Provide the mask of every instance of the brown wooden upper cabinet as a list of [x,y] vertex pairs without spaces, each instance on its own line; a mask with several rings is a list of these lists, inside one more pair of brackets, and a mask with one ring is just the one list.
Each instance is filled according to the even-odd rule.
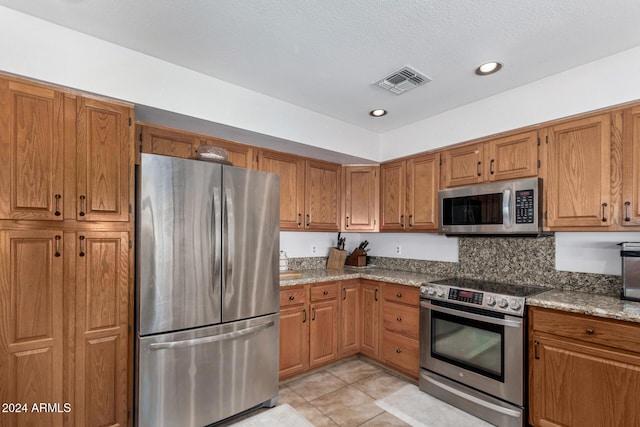
[[442,151],[442,181],[440,185],[444,188],[494,181],[529,177],[538,175],[538,135],[536,130],[507,136],[473,144]]
[[140,141],[142,152],[184,158],[195,158],[197,154],[197,150],[200,145],[215,145],[223,148],[227,150],[228,159],[234,166],[251,169],[254,167],[254,147],[245,144],[237,143],[214,137],[168,128],[161,126],[142,123],[138,123],[136,133]]
[[381,165],[380,173],[381,187],[380,230],[393,231],[436,231],[438,226],[437,207],[440,172],[440,153],[430,153]]
[[130,164],[129,159],[133,152],[131,122],[134,109],[128,104],[82,97],[39,84],[2,76],[0,83],[0,161],[4,165],[0,170],[0,215],[2,219],[51,220],[75,219],[85,221],[129,221]]
[[609,112],[600,115],[561,123],[546,129],[545,141],[547,153],[547,168],[545,184],[547,203],[546,225],[551,228],[574,227],[609,227],[612,211],[610,166],[611,150],[611,121]]
[[315,160],[307,159],[305,162],[305,228],[309,230],[336,231],[340,230],[341,177],[341,165]]
[[623,155],[622,156],[623,165],[622,200],[623,204],[622,209],[622,214],[623,218],[621,222],[623,226],[636,226],[640,225],[640,107],[634,107],[624,111]]
[[373,166],[343,166],[344,178],[343,205],[344,209],[342,228],[343,231],[378,231],[379,201],[380,193],[378,176],[380,167],[377,165]]
[[259,170],[278,174],[280,178],[280,230],[303,230],[338,231],[340,222],[341,166],[337,164],[303,158],[295,155],[263,149],[259,149],[257,162]]

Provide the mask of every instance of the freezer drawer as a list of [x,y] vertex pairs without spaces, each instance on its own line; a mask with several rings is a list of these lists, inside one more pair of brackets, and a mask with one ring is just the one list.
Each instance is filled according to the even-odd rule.
[[278,396],[278,346],[279,314],[189,331],[139,338],[139,365],[137,376],[138,397],[136,418],[138,427],[205,426],[243,411]]

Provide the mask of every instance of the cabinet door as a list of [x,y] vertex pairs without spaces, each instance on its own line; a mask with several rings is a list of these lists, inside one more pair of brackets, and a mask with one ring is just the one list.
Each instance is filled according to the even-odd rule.
[[380,181],[381,195],[380,218],[380,230],[396,231],[405,229],[405,193],[406,165],[406,161],[397,161],[385,164],[382,164],[380,168]]
[[249,169],[254,169],[254,147],[248,145],[215,138],[207,138],[202,141],[203,144],[219,146],[223,148],[227,151],[228,159],[232,164],[234,166]]
[[640,425],[640,408],[637,404],[637,397],[640,392],[640,356],[633,353],[618,351],[611,348],[602,348],[563,339],[534,335],[532,339],[530,398],[530,421],[533,426],[574,426],[587,427]]
[[635,107],[624,112],[623,162],[623,217],[622,224],[628,226],[635,226],[640,225],[640,107]]
[[0,219],[62,220],[63,186],[63,143],[64,139],[63,120],[63,97],[61,93],[42,87],[0,78],[0,164]]
[[537,131],[532,131],[493,140],[485,144],[487,155],[485,175],[489,181],[522,178],[536,176],[538,168],[537,142],[538,138]]
[[379,212],[379,183],[378,176],[379,166],[347,166],[343,168],[345,180],[344,203],[344,220],[343,231],[377,231],[377,220]]
[[262,171],[274,173],[280,175],[280,226],[281,230],[295,230],[304,229],[303,215],[304,207],[304,194],[305,190],[304,183],[305,176],[304,169],[305,168],[304,159],[294,155],[265,150],[260,150],[258,156],[258,169]]
[[442,159],[442,166],[441,170],[442,176],[442,188],[447,188],[456,186],[469,185],[484,182],[482,161],[483,159],[483,147],[482,143],[470,145],[447,150],[441,153]]
[[76,237],[75,248],[76,281],[75,292],[75,401],[73,407],[73,414],[76,419],[76,425],[94,426],[98,425],[127,426],[127,383],[129,278],[128,232],[96,232],[88,231],[68,234]]
[[310,367],[314,367],[335,360],[337,356],[337,300],[311,304],[310,341]]
[[2,425],[39,426],[63,426],[63,413],[40,413],[31,411],[32,403],[66,403],[63,393],[63,278],[62,233],[54,230],[0,230],[0,379],[0,403],[28,403],[27,413],[1,414]]
[[198,136],[187,132],[182,132],[181,131],[141,124],[141,134],[142,152],[147,153],[164,155],[173,157],[188,158],[194,158],[196,155],[196,150],[200,143]]
[[550,228],[557,227],[605,227],[609,225],[611,208],[610,203],[610,159],[611,155],[610,144],[610,114],[605,114],[557,125],[548,129],[548,175],[546,184],[547,198],[547,224]]
[[305,228],[310,230],[333,231],[338,231],[340,227],[341,178],[341,166],[338,164],[323,162],[314,160],[306,160],[305,185]]
[[407,190],[406,201],[408,217],[407,224],[409,230],[438,230],[438,195],[440,175],[440,153],[435,153],[411,158],[406,161],[407,165]]
[[362,337],[361,350],[363,354],[377,359],[379,356],[380,332],[380,285],[368,284],[363,283],[361,286],[361,296],[362,324],[361,322]]
[[78,98],[77,153],[77,200],[78,211],[76,219],[87,221],[129,221],[130,178],[133,174],[133,135],[131,125],[132,109],[121,105],[88,98]]
[[280,310],[279,374],[280,379],[304,372],[309,366],[309,333],[308,310],[306,305],[300,305]]
[[343,283],[340,287],[340,329],[339,354],[341,357],[351,354],[356,354],[360,349],[360,314],[359,306],[360,304],[358,292],[358,283]]

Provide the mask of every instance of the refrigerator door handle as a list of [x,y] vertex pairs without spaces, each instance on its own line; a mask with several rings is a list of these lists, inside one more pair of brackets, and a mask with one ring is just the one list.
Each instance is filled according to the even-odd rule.
[[[220,238],[214,238],[214,255],[213,266],[212,289],[212,293],[216,291],[217,280],[220,280],[221,276],[222,255],[222,244]],[[214,236],[219,236],[215,230],[218,230],[218,227],[221,222],[221,209],[218,208],[222,205],[220,190],[217,186],[213,190],[212,225],[212,230],[214,230]]]
[[204,337],[186,340],[160,343],[153,343],[149,345],[150,350],[155,350],[172,349],[188,347],[222,341],[231,339],[235,339],[247,335],[256,333],[264,329],[274,326],[275,322],[273,320],[260,325],[254,326],[237,331],[230,332],[218,335]]
[[231,194],[227,191],[225,191],[225,198],[223,218],[224,218],[223,225],[223,233],[225,241],[224,255],[225,259],[225,270],[224,285],[225,293],[227,293],[229,288],[232,283],[231,279],[233,272],[234,237],[234,218],[233,199]]

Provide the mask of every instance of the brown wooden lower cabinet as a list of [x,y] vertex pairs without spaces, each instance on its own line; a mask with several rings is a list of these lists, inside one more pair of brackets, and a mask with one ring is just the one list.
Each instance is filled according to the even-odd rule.
[[530,416],[529,422],[534,426],[581,426],[625,426],[640,425],[640,407],[637,403],[640,392],[640,325],[617,321],[612,321],[581,315],[565,313],[533,307],[530,312],[530,392],[529,396]]
[[[352,280],[280,288],[280,380],[302,373],[309,369],[327,364],[339,359],[360,353],[386,364],[414,378],[418,377],[418,325],[419,309],[417,303],[419,291],[417,287],[358,279]],[[384,318],[396,323],[381,328]],[[393,301],[382,301],[387,285],[386,293]]]

